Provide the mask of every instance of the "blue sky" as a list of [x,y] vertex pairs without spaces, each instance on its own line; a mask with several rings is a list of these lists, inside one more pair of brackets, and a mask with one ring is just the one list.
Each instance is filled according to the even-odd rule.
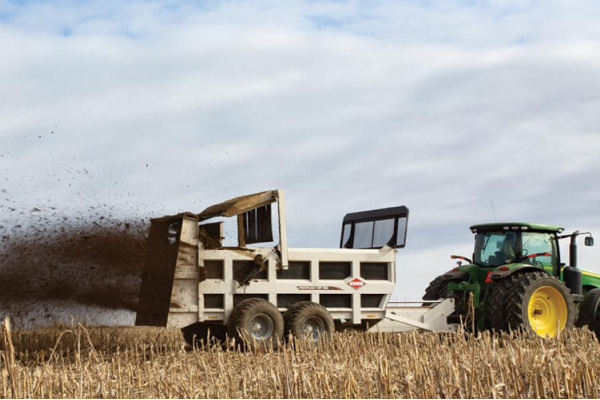
[[[407,248],[399,253],[399,270],[405,278],[399,284],[398,298],[418,298],[429,281],[451,267],[450,253],[469,255],[472,241],[468,225],[493,220],[492,201],[498,220],[521,220],[562,225],[569,229],[600,231],[599,195],[600,151],[600,26],[597,22],[600,9],[598,2],[539,1],[187,1],[0,1],[0,158],[2,205],[24,211],[15,223],[13,214],[5,214],[3,224],[19,223],[33,207],[75,212],[104,203],[127,215],[154,216],[186,210],[198,211],[211,204],[241,194],[276,188],[287,189],[290,244],[300,247],[338,246],[341,219],[346,212],[406,204],[411,210]],[[600,248],[581,248],[581,263],[600,273]]]

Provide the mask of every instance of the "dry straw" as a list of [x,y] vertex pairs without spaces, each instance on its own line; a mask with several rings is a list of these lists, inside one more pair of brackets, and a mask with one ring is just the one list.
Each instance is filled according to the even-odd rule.
[[452,334],[413,333],[401,334],[368,334],[350,331],[336,334],[331,342],[316,348],[305,342],[290,342],[276,351],[259,350],[243,352],[215,347],[187,349],[178,330],[150,328],[85,328],[81,325],[31,331],[11,331],[6,320],[2,327],[3,344],[0,371],[0,397],[69,398],[377,398],[596,398],[600,396],[598,373],[600,362],[600,345],[588,330],[575,330],[551,340],[526,337],[518,333],[495,335],[485,333],[475,337],[463,332]]

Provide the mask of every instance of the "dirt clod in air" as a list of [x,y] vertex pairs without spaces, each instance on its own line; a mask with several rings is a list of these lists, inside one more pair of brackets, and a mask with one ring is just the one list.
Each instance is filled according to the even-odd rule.
[[23,304],[38,304],[35,308],[38,318],[51,320],[52,304],[67,302],[81,307],[90,306],[116,310],[135,310],[137,303],[145,250],[145,238],[149,219],[135,218],[116,218],[101,207],[93,207],[82,215],[73,216],[61,214],[54,210],[36,207],[13,221],[5,215],[0,224],[0,310],[18,316],[19,312],[32,313],[30,306],[27,311],[18,309]]

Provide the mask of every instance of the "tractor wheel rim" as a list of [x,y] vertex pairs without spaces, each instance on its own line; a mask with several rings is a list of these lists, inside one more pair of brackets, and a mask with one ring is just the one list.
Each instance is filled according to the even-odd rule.
[[534,291],[530,298],[528,305],[528,317],[531,328],[538,335],[544,337],[555,337],[558,331],[562,331],[566,326],[568,315],[568,311],[566,302],[560,291],[555,288],[548,286],[543,286]]
[[249,328],[248,330],[251,336],[256,340],[264,340],[269,339],[272,335],[274,328],[274,324],[272,320],[268,315],[264,314],[258,314],[251,319],[249,323]]
[[317,342],[326,330],[325,325],[322,319],[315,317],[306,320],[302,327],[303,337],[308,340],[312,342]]

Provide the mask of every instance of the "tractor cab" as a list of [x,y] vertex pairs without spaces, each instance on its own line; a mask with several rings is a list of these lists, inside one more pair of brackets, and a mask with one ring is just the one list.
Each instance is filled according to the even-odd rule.
[[494,279],[499,280],[518,271],[537,271],[542,270],[549,275],[557,277],[561,276],[560,250],[558,244],[559,235],[564,229],[558,226],[515,222],[511,223],[495,223],[474,225],[469,228],[475,235],[475,241],[472,259],[460,256],[452,255],[452,259],[458,260],[458,266],[445,273],[442,278],[449,283],[436,295],[451,296],[453,292],[474,292],[476,305],[485,297],[488,290]]
[[473,263],[477,266],[487,268],[496,268],[512,264],[522,264],[521,267],[531,266],[542,269],[554,276],[558,276],[560,272],[560,252],[557,243],[558,235],[564,231],[562,227],[547,225],[519,223],[510,223],[506,224],[489,224],[472,226],[471,230],[475,235],[475,244],[473,258]]

